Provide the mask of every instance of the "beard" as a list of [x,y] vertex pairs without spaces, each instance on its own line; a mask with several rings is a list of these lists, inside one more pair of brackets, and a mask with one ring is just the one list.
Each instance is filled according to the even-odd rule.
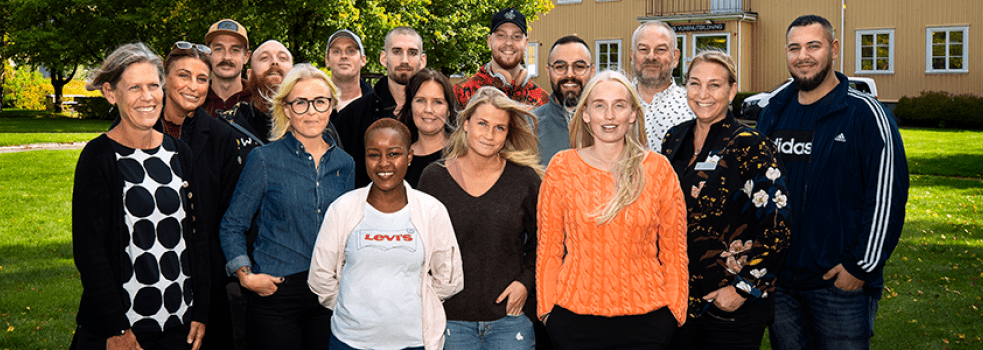
[[507,70],[512,69],[521,64],[523,57],[520,55],[515,55],[515,58],[510,60],[505,58],[501,55],[498,55],[493,52],[493,60],[501,67]]
[[403,64],[396,67],[393,72],[389,74],[388,78],[396,83],[400,85],[407,85],[410,79],[415,73],[412,68],[409,64]]
[[[261,75],[255,77],[247,82],[247,87],[252,93],[252,103],[261,110],[266,111],[270,109],[271,104],[271,100],[276,91],[279,86],[279,82],[274,82],[274,79],[282,79],[285,73],[279,65],[274,65]],[[274,75],[279,73],[279,77]]]
[[[562,105],[566,107],[576,107],[583,90],[583,80],[572,77],[562,79],[556,83],[551,82],[551,86],[557,101]],[[561,87],[568,83],[576,83],[580,90],[571,90],[563,91]]]
[[642,66],[647,65],[655,65],[658,72],[653,75],[647,75],[644,70],[638,68],[633,65],[635,75],[640,85],[649,86],[661,86],[666,85],[672,80],[671,69],[665,69],[669,67],[656,60],[647,60],[642,63]]
[[809,92],[815,90],[825,79],[829,73],[832,67],[832,59],[826,61],[819,73],[810,78],[799,76],[790,68],[790,71],[796,86],[800,91]]

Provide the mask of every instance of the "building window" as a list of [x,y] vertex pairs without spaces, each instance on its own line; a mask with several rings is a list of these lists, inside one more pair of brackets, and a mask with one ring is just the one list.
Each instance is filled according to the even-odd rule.
[[729,33],[716,33],[714,34],[693,34],[694,39],[693,52],[692,58],[694,57],[701,51],[707,49],[718,49],[730,55],[730,46]]
[[568,4],[577,4],[581,3],[581,0],[557,0],[557,2],[555,2],[559,5]]
[[968,37],[969,27],[930,27],[926,29],[926,73],[968,73]]
[[532,77],[538,77],[538,52],[539,42],[528,42],[527,49],[525,55],[525,60],[527,72],[527,76]]
[[856,45],[855,72],[859,74],[874,74],[883,73],[890,74],[894,72],[894,29],[879,29],[875,30],[856,30]]
[[595,65],[598,72],[606,69],[617,70],[621,70],[621,58],[620,49],[622,40],[618,39],[619,40],[598,40],[595,44],[595,52],[597,53]]
[[682,79],[686,72],[686,66],[684,56],[685,56],[686,40],[686,35],[676,35],[677,47],[680,51],[680,53],[676,68],[673,70],[672,75],[677,84],[682,84]]

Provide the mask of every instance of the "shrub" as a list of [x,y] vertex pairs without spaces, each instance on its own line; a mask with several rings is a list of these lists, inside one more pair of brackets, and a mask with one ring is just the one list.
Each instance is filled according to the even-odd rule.
[[111,119],[109,111],[111,106],[107,100],[101,96],[97,97],[91,97],[88,96],[84,97],[76,97],[74,101],[78,102],[75,108],[79,118],[84,119]]
[[34,110],[45,110],[46,105],[45,100],[46,96],[54,92],[53,88],[40,72],[27,66],[22,65],[12,70],[5,70],[5,77],[3,82],[4,96],[4,103],[9,104],[16,108]]
[[933,91],[922,91],[918,97],[901,97],[893,113],[908,125],[914,126],[952,128],[983,128],[983,98],[972,95],[960,95],[952,96],[949,92]]

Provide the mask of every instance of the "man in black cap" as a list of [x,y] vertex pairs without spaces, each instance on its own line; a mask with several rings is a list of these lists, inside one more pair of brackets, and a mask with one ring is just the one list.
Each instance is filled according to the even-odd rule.
[[325,56],[325,65],[331,70],[331,80],[339,89],[338,103],[335,108],[338,112],[356,99],[372,92],[372,87],[360,79],[360,71],[366,64],[366,57],[361,39],[356,33],[346,29],[342,29],[332,33],[327,42]]
[[480,87],[489,85],[494,86],[502,91],[513,100],[535,107],[547,104],[549,97],[546,91],[531,81],[532,77],[528,76],[527,71],[522,65],[528,42],[527,29],[525,16],[517,10],[512,8],[506,8],[493,15],[491,23],[491,32],[487,39],[492,56],[492,60],[481,68],[475,75],[455,86],[455,93],[461,106],[466,106],[470,98]]
[[222,111],[230,109],[239,102],[251,100],[251,91],[245,88],[247,81],[241,77],[243,67],[250,57],[248,38],[246,29],[236,21],[229,19],[223,19],[211,25],[205,37],[205,45],[211,49],[212,73],[211,83],[203,107],[209,115],[216,117],[216,111]]

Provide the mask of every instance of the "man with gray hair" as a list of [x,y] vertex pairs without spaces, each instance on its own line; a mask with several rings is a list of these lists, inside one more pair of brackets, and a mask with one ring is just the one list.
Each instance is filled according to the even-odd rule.
[[426,66],[426,54],[424,53],[422,37],[413,28],[402,26],[390,30],[385,37],[384,49],[380,54],[380,63],[387,69],[387,76],[382,78],[374,85],[372,93],[364,95],[339,112],[337,118],[332,118],[332,122],[338,131],[343,149],[352,156],[355,162],[355,188],[367,186],[370,182],[365,167],[364,133],[372,123],[383,118],[395,118],[396,111],[400,110],[405,101],[405,90],[410,78]]
[[649,21],[639,26],[633,34],[631,53],[637,91],[640,95],[645,112],[644,119],[648,148],[656,152],[661,151],[662,140],[669,129],[684,122],[696,118],[687,103],[686,89],[675,84],[671,73],[678,64],[680,51],[677,47],[674,29],[664,23],[659,21]]

